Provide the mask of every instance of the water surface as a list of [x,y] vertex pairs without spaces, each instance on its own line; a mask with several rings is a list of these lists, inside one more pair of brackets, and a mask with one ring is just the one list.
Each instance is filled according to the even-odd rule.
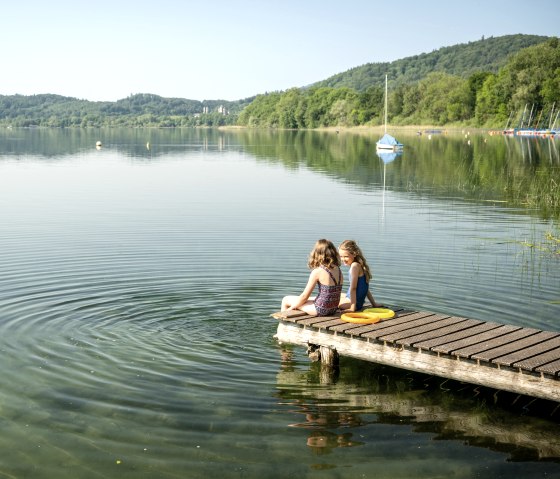
[[278,309],[282,295],[301,292],[307,278],[306,257],[316,239],[325,236],[337,244],[348,237],[359,242],[374,272],[372,290],[379,302],[560,332],[560,268],[545,234],[559,232],[553,211],[519,199],[508,186],[524,178],[558,177],[560,141],[497,138],[473,135],[404,136],[405,154],[386,164],[374,154],[375,134],[193,130],[0,130],[0,451],[0,477],[170,477],[302,477],[341,478],[372,477],[560,477],[560,443],[557,405],[346,359],[335,376],[308,362],[302,348],[283,348],[273,339],[276,323],[268,315]]

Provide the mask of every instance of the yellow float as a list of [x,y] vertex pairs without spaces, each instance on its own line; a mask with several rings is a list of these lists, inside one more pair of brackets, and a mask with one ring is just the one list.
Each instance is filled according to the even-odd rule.
[[393,310],[385,308],[368,308],[363,311],[363,313],[370,314],[375,314],[379,316],[382,320],[385,319],[390,319],[394,317],[395,317],[395,313]]
[[370,313],[364,312],[350,312],[341,315],[341,320],[352,323],[359,324],[374,324],[382,320],[381,316],[377,314]]

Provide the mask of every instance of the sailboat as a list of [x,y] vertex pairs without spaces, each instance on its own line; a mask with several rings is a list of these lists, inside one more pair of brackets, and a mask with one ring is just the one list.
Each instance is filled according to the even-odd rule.
[[376,144],[376,151],[397,151],[402,150],[404,145],[399,142],[394,137],[387,133],[387,114],[388,90],[387,86],[388,80],[387,75],[385,75],[385,94],[384,117],[384,133],[383,137],[378,140]]

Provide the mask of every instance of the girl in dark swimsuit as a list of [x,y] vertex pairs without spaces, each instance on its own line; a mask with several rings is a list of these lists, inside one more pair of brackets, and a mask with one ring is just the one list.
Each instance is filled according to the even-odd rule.
[[369,283],[372,276],[370,268],[361,250],[354,240],[346,240],[341,243],[338,250],[342,263],[350,267],[349,272],[349,286],[346,295],[342,298],[339,306],[341,310],[358,311],[362,309],[367,298],[374,307],[379,307],[369,289]]
[[[312,251],[309,256],[308,266],[311,270],[307,284],[303,292],[298,296],[285,296],[282,301],[281,311],[298,309],[312,315],[323,316],[333,315],[337,310],[340,299],[342,289],[343,277],[340,268],[340,262],[337,251],[332,242],[325,239],[320,239],[316,243]],[[313,298],[310,297],[317,284],[319,290],[317,297]]]

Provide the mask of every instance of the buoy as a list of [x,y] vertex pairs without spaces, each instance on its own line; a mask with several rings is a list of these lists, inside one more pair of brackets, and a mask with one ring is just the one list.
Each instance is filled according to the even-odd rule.
[[98,147],[101,147],[102,146],[102,142],[98,140],[96,143],[97,148]]
[[146,145],[147,150],[150,150],[150,142],[147,142]]
[[341,320],[352,323],[359,324],[374,324],[382,320],[381,316],[377,314],[362,312],[350,312],[341,315]]
[[396,314],[393,310],[386,308],[368,308],[363,311],[363,313],[370,314],[374,314],[378,315],[382,319],[389,319],[393,318]]

